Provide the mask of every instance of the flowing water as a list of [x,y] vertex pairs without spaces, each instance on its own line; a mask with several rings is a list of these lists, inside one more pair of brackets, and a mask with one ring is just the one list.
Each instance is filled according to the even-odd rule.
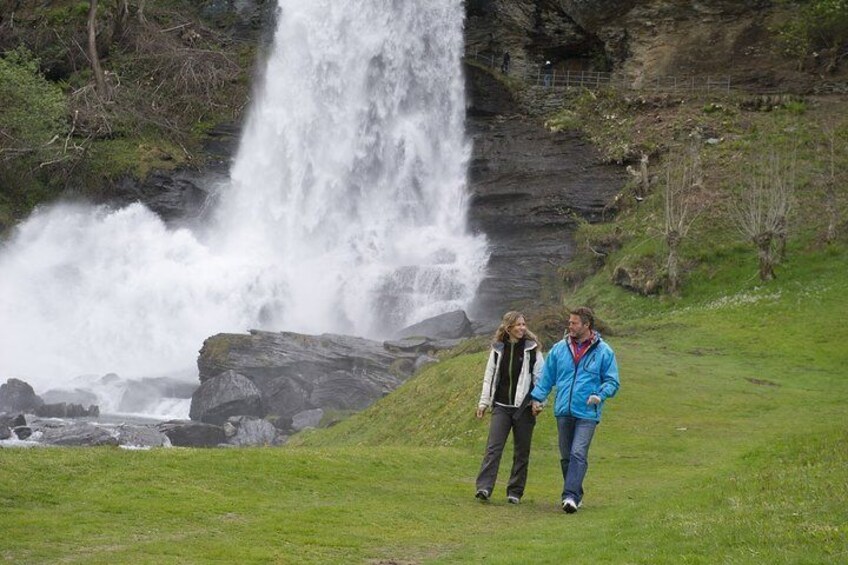
[[196,379],[196,351],[208,335],[258,328],[314,333],[335,332],[379,338],[426,317],[468,305],[484,273],[487,256],[485,239],[466,233],[466,169],[471,147],[464,134],[465,105],[461,69],[463,8],[460,0],[280,0],[278,28],[230,175],[208,223],[196,229],[170,229],[140,203],[119,210],[59,205],[36,212],[0,249],[0,380],[16,376],[33,384],[37,392],[56,387],[84,385],[111,371],[125,378],[172,375]]

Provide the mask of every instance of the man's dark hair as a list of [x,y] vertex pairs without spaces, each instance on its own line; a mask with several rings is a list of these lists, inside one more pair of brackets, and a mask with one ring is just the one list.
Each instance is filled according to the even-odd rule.
[[570,315],[575,315],[580,317],[583,324],[588,325],[590,329],[594,329],[595,319],[594,313],[591,308],[587,307],[579,307],[570,311]]

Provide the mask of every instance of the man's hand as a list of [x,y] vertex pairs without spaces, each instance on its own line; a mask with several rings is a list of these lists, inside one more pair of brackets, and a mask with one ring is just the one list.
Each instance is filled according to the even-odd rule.
[[535,400],[531,402],[531,410],[533,417],[538,416],[538,414],[542,412],[543,408],[542,404]]
[[601,398],[597,395],[593,394],[591,395],[590,395],[587,401],[587,405],[596,405],[600,404],[601,400]]
[[476,416],[478,419],[482,419],[485,413],[486,409],[486,407],[478,407],[476,411]]

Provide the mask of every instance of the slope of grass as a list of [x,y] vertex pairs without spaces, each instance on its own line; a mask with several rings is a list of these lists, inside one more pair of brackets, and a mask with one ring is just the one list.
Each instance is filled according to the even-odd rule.
[[302,435],[283,449],[198,450],[178,449],[130,452],[113,449],[0,450],[0,559],[18,563],[208,563],[425,563],[491,562],[704,563],[840,563],[848,559],[848,446],[845,426],[846,306],[845,252],[838,250],[811,255],[770,288],[723,294],[719,287],[651,315],[655,299],[639,298],[613,318],[618,332],[610,338],[622,367],[622,390],[609,405],[593,446],[584,508],[572,517],[558,510],[560,483],[554,421],[549,412],[542,415],[536,429],[528,490],[520,507],[505,504],[503,488],[511,453],[507,451],[493,503],[480,505],[471,496],[488,425],[472,417],[486,353],[463,354],[434,365],[367,410],[331,428]]

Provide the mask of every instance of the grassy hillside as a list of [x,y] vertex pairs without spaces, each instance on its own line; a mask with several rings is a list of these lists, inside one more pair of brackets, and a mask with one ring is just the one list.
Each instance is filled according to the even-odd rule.
[[[520,507],[506,506],[503,473],[492,504],[479,504],[472,495],[487,424],[473,418],[485,353],[458,355],[431,367],[368,410],[332,427],[307,434],[283,449],[122,451],[115,449],[0,450],[0,527],[4,533],[0,556],[10,562],[277,563],[457,563],[461,562],[736,563],[841,563],[848,559],[848,433],[845,426],[846,304],[848,252],[839,247],[811,254],[769,287],[698,296],[657,312],[654,298],[612,296],[601,314],[614,313],[612,342],[622,367],[622,390],[610,403],[593,447],[584,509],[572,517],[557,510],[560,484],[554,422],[549,412],[537,424],[528,490]],[[731,269],[738,258],[731,256],[723,267]]]

